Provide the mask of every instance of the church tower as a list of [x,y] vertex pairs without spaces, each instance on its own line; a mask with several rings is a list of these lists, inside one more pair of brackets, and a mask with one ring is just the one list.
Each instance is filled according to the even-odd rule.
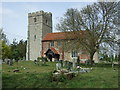
[[37,60],[37,58],[41,56],[42,50],[42,42],[41,42],[44,36],[48,33],[52,33],[52,13],[48,12],[40,11],[39,12],[35,12],[31,13],[28,14],[28,32],[27,45],[26,60]]

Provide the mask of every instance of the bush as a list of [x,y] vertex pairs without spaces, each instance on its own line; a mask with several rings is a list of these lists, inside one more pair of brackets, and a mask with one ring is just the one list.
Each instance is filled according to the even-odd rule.
[[48,62],[47,58],[46,57],[42,57],[42,60],[46,62]]
[[38,57],[37,59],[38,61],[42,60],[42,57]]

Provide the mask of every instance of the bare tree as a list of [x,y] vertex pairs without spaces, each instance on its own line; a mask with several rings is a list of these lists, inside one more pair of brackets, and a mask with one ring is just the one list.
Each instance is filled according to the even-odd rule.
[[[69,35],[67,36],[66,34],[66,37],[70,36],[71,37],[76,37],[76,39],[70,41],[74,42],[74,44],[75,48],[79,48],[80,49],[81,47],[88,52],[90,56],[91,63],[92,65],[93,56],[95,52],[99,50],[99,48],[100,44],[104,42],[105,43],[111,46],[113,46],[116,41],[116,33],[118,29],[117,26],[118,22],[117,9],[117,2],[97,2],[99,3],[95,3],[92,5],[88,5],[80,11],[76,9],[70,8],[72,9],[68,9],[63,18],[62,17],[60,23],[58,23],[57,28],[57,30],[61,31],[66,32],[70,31],[74,33],[75,34],[71,36]],[[71,45],[70,43],[69,45]],[[80,31],[82,32],[79,32]]]

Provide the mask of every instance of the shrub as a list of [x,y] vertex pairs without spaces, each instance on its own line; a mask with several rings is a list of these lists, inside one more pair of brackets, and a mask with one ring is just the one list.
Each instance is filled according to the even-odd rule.
[[42,60],[42,57],[38,57],[37,59],[38,61]]

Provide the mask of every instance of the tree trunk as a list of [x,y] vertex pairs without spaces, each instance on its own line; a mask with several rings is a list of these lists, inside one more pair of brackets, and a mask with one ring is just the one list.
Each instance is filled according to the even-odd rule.
[[90,64],[92,65],[94,63],[93,58],[95,52],[91,52],[93,53],[90,53]]

